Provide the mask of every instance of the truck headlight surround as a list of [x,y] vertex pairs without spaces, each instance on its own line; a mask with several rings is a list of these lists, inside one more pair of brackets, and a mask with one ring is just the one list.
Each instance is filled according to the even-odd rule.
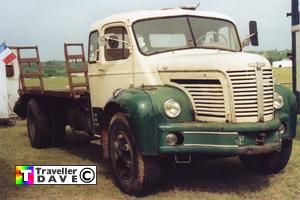
[[274,108],[277,110],[281,109],[284,105],[284,101],[282,96],[276,92],[274,92]]
[[167,100],[164,104],[164,109],[166,116],[170,118],[174,118],[178,117],[181,112],[181,108],[180,104],[173,99],[171,99]]

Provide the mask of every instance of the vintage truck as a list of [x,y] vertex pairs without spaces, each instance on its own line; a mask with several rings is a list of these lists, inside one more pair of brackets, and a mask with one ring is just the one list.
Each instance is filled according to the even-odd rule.
[[[277,173],[287,165],[292,149],[292,141],[296,133],[296,100],[294,94],[282,86],[274,84],[272,69],[267,59],[261,56],[243,52],[243,47],[250,44],[258,46],[258,35],[256,22],[250,21],[250,34],[242,43],[234,22],[230,17],[217,13],[186,8],[151,11],[140,11],[115,15],[108,17],[93,24],[89,36],[87,65],[83,53],[74,55],[68,54],[68,47],[77,44],[65,44],[65,54],[69,79],[69,87],[64,90],[50,90],[44,88],[41,70],[29,73],[22,70],[24,63],[35,63],[39,66],[39,58],[22,58],[18,52],[22,86],[19,91],[20,97],[14,109],[19,116],[27,119],[28,132],[31,145],[35,148],[42,148],[63,145],[65,138],[65,126],[68,125],[77,130],[81,130],[100,138],[103,158],[109,159],[119,188],[124,192],[131,195],[139,195],[159,181],[161,162],[170,158],[177,163],[188,163],[201,159],[231,156],[238,156],[248,168],[265,173]],[[26,86],[24,78],[38,78],[41,84],[37,86]],[[82,83],[73,83],[72,78],[75,73],[83,73],[86,81]],[[81,60],[85,66],[75,69],[70,67],[70,60]],[[19,51],[23,47],[14,47]]]

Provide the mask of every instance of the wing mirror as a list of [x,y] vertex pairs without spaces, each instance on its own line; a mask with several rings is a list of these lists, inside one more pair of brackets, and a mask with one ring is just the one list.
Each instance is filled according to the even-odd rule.
[[258,35],[257,22],[255,21],[250,21],[249,24],[249,29],[250,35],[245,38],[242,43],[243,47],[251,45],[250,44],[250,42],[252,46],[258,46],[259,44]]

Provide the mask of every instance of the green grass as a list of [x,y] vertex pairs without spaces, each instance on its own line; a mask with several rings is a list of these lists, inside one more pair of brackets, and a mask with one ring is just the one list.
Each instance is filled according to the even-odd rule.
[[[112,172],[109,165],[100,161],[100,147],[89,144],[89,137],[84,134],[74,134],[70,132],[67,133],[67,143],[65,147],[59,148],[42,149],[38,150],[31,147],[28,140],[25,121],[21,121],[14,127],[0,127],[0,199],[66,199],[98,199],[102,200],[111,199],[135,199],[120,192],[113,182]],[[290,162],[284,171],[276,175],[261,175],[250,172],[241,164],[237,158],[231,158],[197,163],[187,166],[183,166],[171,167],[163,173],[162,178],[154,191],[143,198],[147,200],[176,199],[180,200],[185,199],[203,199],[207,200],[222,199],[226,200],[245,199],[275,200],[290,199],[299,199],[300,195],[300,134],[294,142],[293,153]],[[15,186],[15,165],[90,165],[97,164],[97,181],[98,185],[90,186],[79,185],[71,186],[52,186],[48,185],[42,186]],[[48,78],[44,80],[46,88],[65,88],[68,82],[66,78]],[[291,80],[291,73],[290,69],[275,69],[274,74],[277,78],[278,82],[282,82],[286,83]],[[300,132],[300,116],[298,120],[297,132]],[[34,84],[34,80],[29,80],[29,84]]]
[[[64,200],[71,199],[94,199],[105,200],[110,199],[114,200],[119,199],[137,199],[128,196],[120,192],[113,182],[112,172],[110,166],[100,161],[100,147],[89,144],[89,137],[84,134],[74,134],[68,131],[66,147],[61,148],[39,149],[33,149],[29,143],[25,121],[21,121],[14,127],[0,127],[0,199],[51,199],[55,200],[60,199]],[[163,174],[160,182],[153,191],[141,199],[147,200],[176,199],[180,200],[190,199],[217,200],[253,199],[266,200],[299,199],[300,195],[300,141],[295,141],[293,153],[290,162],[283,172],[276,175],[261,175],[248,171],[240,162],[237,157],[197,163],[190,165],[180,165],[176,167],[169,167]],[[15,186],[15,165],[90,165],[92,164],[97,165],[97,185],[90,186],[84,185],[69,185],[65,186],[59,185],[49,186],[51,185]]]
[[279,83],[285,82],[287,83],[291,83],[292,81],[292,68],[273,68],[274,75],[276,79]]
[[[67,89],[69,84],[68,78],[66,77],[51,77],[49,78],[44,78],[43,81],[45,89],[50,89],[48,90],[55,89]],[[39,79],[26,79],[25,82],[26,86],[39,86],[40,84]],[[84,82],[85,80],[85,78],[83,77],[74,77],[73,80],[74,83]]]
[[273,72],[275,78],[275,82],[283,85],[289,88],[290,89],[292,89],[292,68],[275,68],[274,67]]

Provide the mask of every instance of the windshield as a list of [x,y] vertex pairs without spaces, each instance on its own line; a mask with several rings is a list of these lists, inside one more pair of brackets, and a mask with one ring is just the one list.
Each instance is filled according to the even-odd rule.
[[144,20],[136,22],[133,27],[137,43],[141,52],[146,55],[150,55],[158,53],[180,49],[197,48],[219,49],[233,51],[242,51],[235,26],[231,22],[219,19],[195,17],[170,17],[168,18],[164,18]]

